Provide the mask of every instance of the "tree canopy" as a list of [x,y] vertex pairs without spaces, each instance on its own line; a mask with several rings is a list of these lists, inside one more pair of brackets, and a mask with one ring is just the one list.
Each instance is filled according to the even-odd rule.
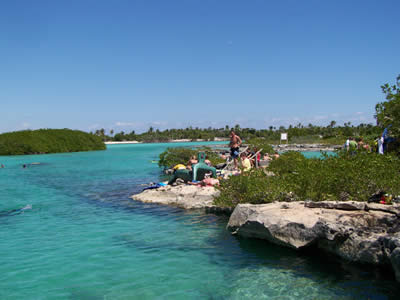
[[376,110],[376,118],[379,126],[386,128],[390,126],[391,135],[396,138],[400,138],[400,75],[396,78],[396,82],[394,85],[390,85],[387,83],[381,86],[383,92],[386,96],[386,101],[378,103],[375,108]]
[[0,155],[11,155],[34,154],[56,153],[63,152],[72,152],[98,150],[102,150],[107,149],[99,136],[76,130],[64,129],[40,129],[38,130],[28,130],[4,133],[0,135]]

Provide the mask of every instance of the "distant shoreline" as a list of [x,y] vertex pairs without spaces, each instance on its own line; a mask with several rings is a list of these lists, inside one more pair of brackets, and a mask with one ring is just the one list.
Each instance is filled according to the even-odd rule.
[[171,143],[190,142],[212,142],[225,141],[229,141],[229,139],[227,138],[216,138],[212,141],[208,141],[204,139],[177,139],[165,141],[152,141],[147,142],[131,141],[123,141],[119,142],[115,141],[109,141],[103,143],[107,145],[122,144],[132,144],[151,143]]
[[138,144],[143,142],[133,141],[122,141],[118,142],[114,141],[108,141],[103,143],[107,145],[120,144]]
[[[330,151],[332,152],[338,149],[341,149],[342,145],[334,145],[315,143],[311,143],[307,144],[283,144],[271,145],[275,151],[282,152],[292,151],[309,152]],[[130,144],[156,143],[173,143],[196,142],[213,142],[213,141],[209,141],[202,139],[190,140],[192,139],[174,139],[176,140],[160,141],[142,142],[136,141],[125,141],[117,142],[113,141],[103,142],[107,145]],[[229,141],[229,139],[215,138],[214,142],[221,141]],[[220,146],[227,146],[221,144]],[[215,146],[217,145],[212,145]]]

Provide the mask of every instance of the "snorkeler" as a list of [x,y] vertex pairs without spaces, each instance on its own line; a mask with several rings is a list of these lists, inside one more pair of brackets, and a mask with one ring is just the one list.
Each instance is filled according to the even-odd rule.
[[0,217],[9,216],[17,215],[22,213],[26,210],[32,209],[32,205],[29,204],[23,207],[18,209],[14,209],[9,211],[4,211],[0,212]]

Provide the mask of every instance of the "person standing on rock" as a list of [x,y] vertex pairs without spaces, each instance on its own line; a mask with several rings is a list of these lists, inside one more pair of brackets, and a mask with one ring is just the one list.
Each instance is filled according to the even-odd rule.
[[237,169],[237,163],[240,151],[239,148],[242,143],[242,142],[241,138],[237,135],[236,135],[234,131],[232,130],[230,134],[230,145],[229,143],[230,149],[230,154],[231,156],[234,160],[235,169]]

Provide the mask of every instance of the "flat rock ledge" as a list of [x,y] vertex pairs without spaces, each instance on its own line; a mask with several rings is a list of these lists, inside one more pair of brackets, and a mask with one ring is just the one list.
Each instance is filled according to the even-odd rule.
[[334,151],[343,147],[340,145],[317,144],[281,144],[279,145],[272,145],[274,149],[275,150],[280,152],[293,151],[299,151],[306,152],[310,151],[314,152],[325,151]]
[[226,214],[230,215],[234,209],[228,208],[218,207],[213,204],[214,197],[218,196],[219,192],[216,188],[207,186],[203,187],[188,185],[171,186],[169,185],[161,188],[146,190],[138,194],[131,196],[132,199],[147,203],[153,203],[176,206],[185,209],[204,209],[206,212],[220,214]]
[[314,246],[345,259],[349,261],[378,265],[385,265],[392,266],[397,279],[400,283],[400,205],[386,205],[355,202],[325,202],[276,202],[268,204],[255,205],[249,204],[239,204],[232,213],[227,228],[234,234],[246,237],[265,239],[273,243],[296,249]]

